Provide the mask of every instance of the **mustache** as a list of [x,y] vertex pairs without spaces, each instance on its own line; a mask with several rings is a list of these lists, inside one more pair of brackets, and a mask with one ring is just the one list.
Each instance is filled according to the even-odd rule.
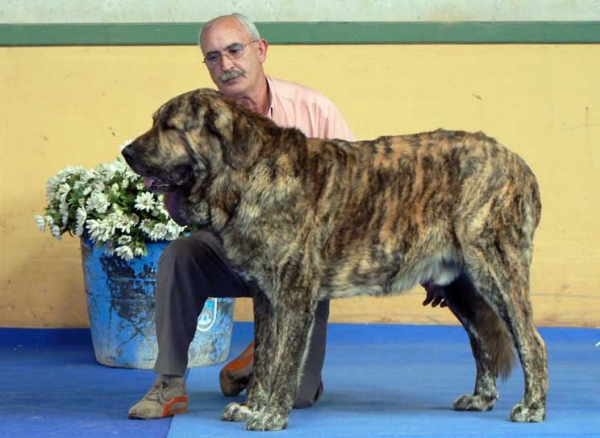
[[229,70],[225,72],[219,77],[219,81],[224,82],[228,82],[228,81],[242,77],[246,75],[246,72],[242,70]]

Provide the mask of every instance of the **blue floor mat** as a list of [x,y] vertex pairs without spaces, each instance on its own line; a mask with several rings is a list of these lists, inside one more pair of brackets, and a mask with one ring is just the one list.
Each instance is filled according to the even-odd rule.
[[22,438],[73,437],[167,437],[171,419],[156,421],[134,421],[127,418],[128,408],[142,397],[155,379],[154,373],[146,370],[116,369],[98,365],[94,358],[89,330],[70,329],[66,330],[24,330],[0,329],[0,381],[2,390],[0,400],[0,437]]
[[[500,399],[493,411],[484,413],[453,412],[450,407],[455,397],[472,390],[475,370],[466,335],[460,327],[381,325],[330,324],[326,364],[323,373],[326,393],[314,408],[292,411],[288,429],[277,433],[258,433],[258,435],[301,437],[464,437],[600,437],[600,347],[594,347],[600,339],[600,330],[544,328],[541,332],[547,342],[550,359],[550,388],[547,422],[539,424],[515,424],[507,421],[511,407],[522,398],[523,382],[520,367],[506,383],[499,383]],[[148,421],[127,420],[126,414],[129,407],[141,398],[156,377],[152,371],[109,368],[95,363],[88,330],[36,330],[0,329],[0,382],[3,391],[0,400],[0,437],[167,437],[248,437],[257,434],[243,431],[243,423],[219,422],[220,414],[228,402],[244,398],[225,399],[220,393],[218,375],[222,365],[191,369],[187,379],[190,398],[189,412],[171,419]],[[230,358],[238,355],[252,338],[252,326],[248,323],[235,323]]]
[[[499,383],[500,399],[492,412],[456,412],[451,409],[452,402],[459,395],[472,392],[475,370],[466,333],[461,327],[330,324],[326,364],[323,373],[325,392],[318,404],[310,409],[292,411],[287,429],[276,436],[345,438],[386,437],[571,437],[600,436],[600,348],[594,347],[600,338],[600,330],[586,329],[541,329],[549,350],[550,390],[546,422],[537,424],[516,424],[508,421],[510,410],[523,396],[523,375],[518,367],[508,381]],[[217,382],[220,366],[192,369],[188,376],[188,388],[191,398],[189,413],[174,418],[168,438],[207,437],[246,437],[253,433],[244,431],[244,423],[219,422],[219,417],[227,402],[244,398],[226,399],[221,396]],[[236,339],[251,336],[251,328],[238,325]],[[232,355],[240,353],[246,344],[237,342],[232,347]]]

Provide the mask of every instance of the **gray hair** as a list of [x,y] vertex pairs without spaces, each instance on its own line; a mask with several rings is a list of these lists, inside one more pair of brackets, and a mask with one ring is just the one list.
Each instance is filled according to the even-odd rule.
[[242,14],[238,13],[232,13],[234,14],[217,17],[211,20],[204,25],[201,29],[198,35],[198,44],[201,48],[202,37],[205,31],[209,29],[214,23],[216,21],[226,17],[232,17],[236,19],[239,23],[243,25],[246,30],[251,38],[251,40],[260,40],[261,38],[258,30],[253,22],[249,18]]

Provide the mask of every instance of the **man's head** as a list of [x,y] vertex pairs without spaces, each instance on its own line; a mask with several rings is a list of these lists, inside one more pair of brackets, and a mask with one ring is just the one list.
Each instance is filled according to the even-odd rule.
[[241,14],[233,14],[216,18],[207,23],[200,32],[198,42],[204,56],[206,65],[213,81],[219,90],[224,94],[233,98],[238,98],[254,94],[264,85],[266,80],[263,65],[266,59],[268,44],[265,40],[261,38],[254,24]]

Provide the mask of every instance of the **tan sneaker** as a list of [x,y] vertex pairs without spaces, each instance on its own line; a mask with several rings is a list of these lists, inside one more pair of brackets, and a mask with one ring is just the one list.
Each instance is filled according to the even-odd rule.
[[188,404],[188,397],[184,379],[183,377],[165,376],[162,375],[157,378],[152,387],[140,402],[131,407],[128,413],[128,417],[132,419],[156,419],[174,416],[176,414],[187,412]]
[[251,342],[249,346],[236,358],[233,360],[222,369],[219,376],[220,384],[222,392],[226,397],[231,397],[238,396],[242,391],[246,389],[253,375],[254,353],[254,342]]

